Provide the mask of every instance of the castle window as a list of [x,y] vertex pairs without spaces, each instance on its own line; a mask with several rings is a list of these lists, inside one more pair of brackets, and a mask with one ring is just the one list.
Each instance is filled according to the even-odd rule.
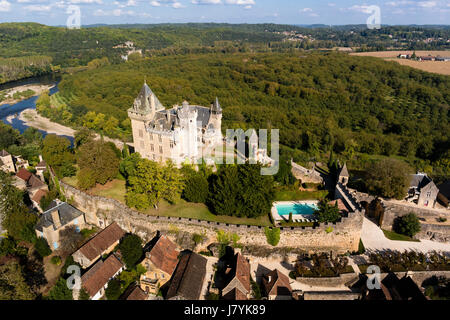
[[139,130],[139,137],[142,138],[143,136],[143,131],[141,130]]
[[154,146],[155,145],[151,144],[151,151],[154,152]]
[[161,153],[163,153],[163,149],[162,146],[159,146],[159,153],[163,154]]
[[156,156],[157,155],[153,154],[153,160],[156,160]]
[[170,147],[172,150],[174,146],[174,142],[172,141],[170,141]]
[[163,137],[159,136],[159,142],[162,142],[162,138]]

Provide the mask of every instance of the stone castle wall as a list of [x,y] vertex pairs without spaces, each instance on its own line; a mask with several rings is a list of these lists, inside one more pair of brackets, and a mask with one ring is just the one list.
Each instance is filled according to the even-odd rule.
[[[209,244],[217,242],[216,235],[218,229],[238,234],[240,238],[240,243],[250,246],[256,246],[274,249],[267,242],[263,226],[236,225],[183,218],[151,216],[129,208],[125,205],[113,199],[90,195],[60,181],[61,188],[69,203],[85,213],[87,222],[102,228],[115,221],[125,230],[136,234],[147,241],[151,239],[159,232],[166,234],[172,238],[181,233],[191,237],[196,233],[205,235],[206,239],[200,248],[205,248]],[[332,224],[322,224],[317,227],[298,227],[280,228],[280,241],[276,249],[301,249],[307,251],[344,253],[348,251],[352,252],[358,250],[363,218],[363,212],[359,211],[349,213],[348,217],[343,217],[340,222]]]

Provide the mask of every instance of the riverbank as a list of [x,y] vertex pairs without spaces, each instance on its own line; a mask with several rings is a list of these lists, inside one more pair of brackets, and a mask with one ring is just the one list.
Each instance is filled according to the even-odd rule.
[[45,131],[50,134],[52,133],[58,135],[74,137],[75,131],[74,129],[67,127],[57,123],[53,122],[47,118],[43,117],[37,113],[36,109],[27,109],[19,114],[19,120],[23,121],[27,126],[33,127],[37,129]]
[[[41,130],[45,131],[50,134],[56,134],[61,136],[65,136],[74,137],[76,130],[71,128],[52,121],[49,119],[39,115],[35,109],[26,109],[20,113],[18,118],[25,123],[25,125]],[[121,151],[123,148],[123,142],[119,140],[107,137],[103,137],[104,141],[109,142],[113,142]],[[98,140],[102,137],[98,134],[96,134],[94,139]]]
[[31,96],[30,96],[19,98],[13,98],[14,94],[24,92],[30,90],[34,92],[32,95],[33,96],[37,96],[53,87],[55,85],[41,84],[26,84],[24,85],[18,86],[10,89],[6,89],[2,91],[0,91],[0,96],[2,93],[5,97],[5,99],[4,100],[0,102],[0,107],[6,104],[11,105],[19,102],[26,99],[30,98]]

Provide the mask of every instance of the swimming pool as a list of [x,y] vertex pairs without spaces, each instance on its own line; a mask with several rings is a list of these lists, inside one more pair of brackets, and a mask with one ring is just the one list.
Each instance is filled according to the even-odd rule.
[[290,203],[286,204],[277,204],[275,205],[277,212],[280,216],[285,216],[292,212],[293,215],[303,215],[307,216],[312,215],[317,208],[317,205],[312,203]]

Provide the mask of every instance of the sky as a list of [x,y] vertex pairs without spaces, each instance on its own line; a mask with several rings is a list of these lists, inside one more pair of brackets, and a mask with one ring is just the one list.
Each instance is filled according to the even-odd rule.
[[450,24],[450,0],[372,0],[368,1],[360,0],[0,0],[0,22],[36,22],[48,25],[66,25],[69,17],[79,9],[81,25],[98,24],[149,23],[217,22],[237,23],[314,24],[338,25],[349,24],[366,24],[367,20],[373,13],[372,6],[378,6],[380,10],[380,23],[392,25],[419,24]]

